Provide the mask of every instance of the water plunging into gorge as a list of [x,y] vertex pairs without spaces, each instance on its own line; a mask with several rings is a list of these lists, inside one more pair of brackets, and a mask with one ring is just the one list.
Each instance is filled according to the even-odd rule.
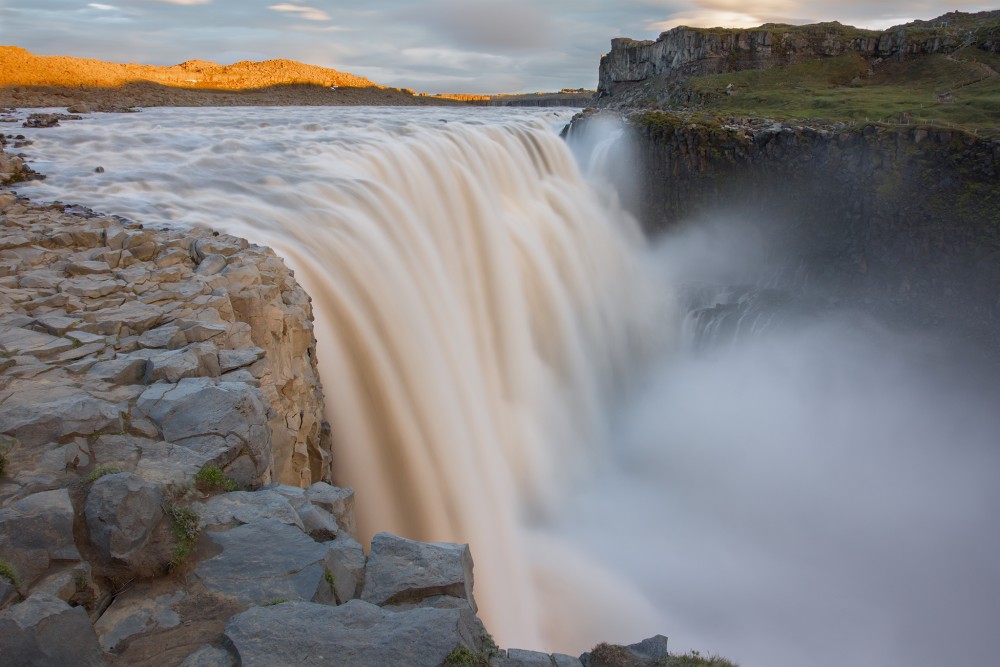
[[[987,626],[1000,612],[1000,579],[992,566],[998,539],[981,533],[999,507],[996,390],[956,373],[939,341],[888,329],[870,318],[828,311],[803,317],[742,316],[712,295],[753,280],[755,245],[731,225],[681,232],[651,246],[614,198],[587,180],[626,166],[607,163],[603,142],[577,147],[585,168],[556,134],[570,113],[552,111],[244,108],[240,109],[152,109],[136,115],[101,115],[32,134],[31,158],[49,180],[18,189],[37,198],[77,202],[153,225],[203,225],[275,247],[313,298],[321,373],[335,434],[335,481],[355,486],[362,541],[381,529],[423,540],[470,542],[476,565],[476,595],[485,623],[501,645],[579,653],[601,639],[630,642],[658,632],[670,635],[674,649],[707,648],[753,665],[929,664],[961,645],[977,658],[998,649]],[[691,317],[677,305],[698,292]],[[683,345],[693,327],[700,344]]]

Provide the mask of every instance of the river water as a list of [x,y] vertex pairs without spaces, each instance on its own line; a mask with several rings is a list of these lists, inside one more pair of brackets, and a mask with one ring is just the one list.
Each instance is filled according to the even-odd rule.
[[568,145],[556,136],[572,112],[555,109],[256,108],[150,109],[138,114],[91,116],[53,129],[25,131],[36,143],[24,150],[48,180],[17,188],[37,199],[79,203],[155,226],[206,226],[276,248],[313,298],[321,375],[335,435],[335,481],[356,487],[361,541],[382,530],[424,540],[471,543],[481,615],[500,645],[579,654],[600,640],[632,642],[656,633],[668,634],[675,652],[691,648],[728,655],[745,666],[990,664],[999,653],[1000,584],[999,547],[1000,402],[995,383],[967,366],[946,336],[888,328],[871,314],[825,307],[773,317],[756,312],[721,337],[711,321],[734,284],[752,282],[767,252],[743,236],[737,220],[678,231],[650,244],[600,181],[609,171],[631,168],[602,159],[615,130]]

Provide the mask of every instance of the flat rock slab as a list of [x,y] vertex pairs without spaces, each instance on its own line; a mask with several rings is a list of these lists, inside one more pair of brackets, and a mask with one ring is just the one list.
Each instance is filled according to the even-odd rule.
[[464,599],[475,612],[476,606],[473,596],[473,563],[468,544],[432,543],[418,542],[386,533],[379,533],[373,538],[367,566],[365,583],[361,598],[365,601],[380,605],[413,603],[425,598],[444,595]]
[[231,597],[244,604],[265,604],[279,600],[311,600],[329,586],[324,579],[324,559],[329,548],[311,539],[298,528],[276,519],[267,519],[262,521],[219,532],[207,531],[206,535],[222,551],[218,555],[197,565],[196,575],[208,589]]
[[246,440],[263,437],[269,438],[266,404],[259,390],[243,383],[217,382],[209,378],[185,378],[174,384],[159,383],[148,388],[138,399],[137,408],[160,428],[165,440],[173,442],[204,435],[217,435],[225,437],[233,433]]
[[359,600],[353,600],[336,608],[307,602],[292,602],[266,607],[256,607],[233,617],[226,625],[225,636],[232,643],[243,667],[270,667],[279,663],[304,667],[336,665],[340,667],[369,667],[385,665],[405,665],[409,667],[440,667],[451,652],[461,645],[476,651],[477,640],[474,620],[468,610],[420,608],[402,612],[392,612]]
[[94,398],[82,390],[68,387],[35,386],[37,387],[16,393],[0,407],[0,429],[3,433],[16,437],[23,445],[34,446],[56,441],[68,435],[90,435],[95,433],[121,430],[120,413],[125,406]]
[[238,491],[217,495],[205,502],[196,504],[194,508],[201,517],[201,525],[206,528],[212,526],[233,526],[258,522],[269,519],[274,519],[286,524],[297,527],[300,531],[305,529],[294,508],[283,495],[269,490],[262,490],[254,492],[244,492]]
[[36,593],[20,604],[14,606],[0,614],[0,662],[5,665],[41,667],[62,667],[66,666],[93,667],[106,665],[95,631],[83,607],[71,607],[65,602],[48,594]]

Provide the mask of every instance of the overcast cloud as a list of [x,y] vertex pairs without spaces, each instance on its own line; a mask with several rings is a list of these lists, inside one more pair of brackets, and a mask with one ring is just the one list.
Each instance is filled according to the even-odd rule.
[[0,0],[0,44],[21,46],[41,55],[64,55],[166,65],[197,58],[226,64],[245,59],[289,58],[366,76],[380,83],[427,92],[526,92],[596,86],[598,61],[615,35],[652,40],[662,31],[678,25],[750,27],[765,22],[803,23],[834,20],[863,27],[881,28],[917,18],[928,19],[952,10],[981,11],[993,6],[964,4],[953,0],[938,2],[906,1],[872,3],[861,0],[820,3],[790,0],[373,0],[363,3],[326,0],[109,0],[99,3],[76,0]]

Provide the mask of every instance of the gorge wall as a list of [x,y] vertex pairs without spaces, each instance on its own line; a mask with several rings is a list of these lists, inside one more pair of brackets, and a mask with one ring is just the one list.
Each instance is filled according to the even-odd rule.
[[[889,127],[872,124],[826,129],[784,125],[773,121],[714,121],[668,111],[632,114],[629,121],[638,168],[637,183],[619,183],[619,189],[637,191],[630,204],[652,235],[689,223],[725,216],[763,236],[781,280],[833,285],[840,291],[876,300],[890,312],[909,317],[917,312],[926,323],[960,322],[975,338],[996,349],[1000,311],[995,285],[1000,284],[1000,229],[997,224],[1000,201],[1000,142],[966,133],[928,127]],[[573,131],[581,130],[587,119],[577,120]]]

